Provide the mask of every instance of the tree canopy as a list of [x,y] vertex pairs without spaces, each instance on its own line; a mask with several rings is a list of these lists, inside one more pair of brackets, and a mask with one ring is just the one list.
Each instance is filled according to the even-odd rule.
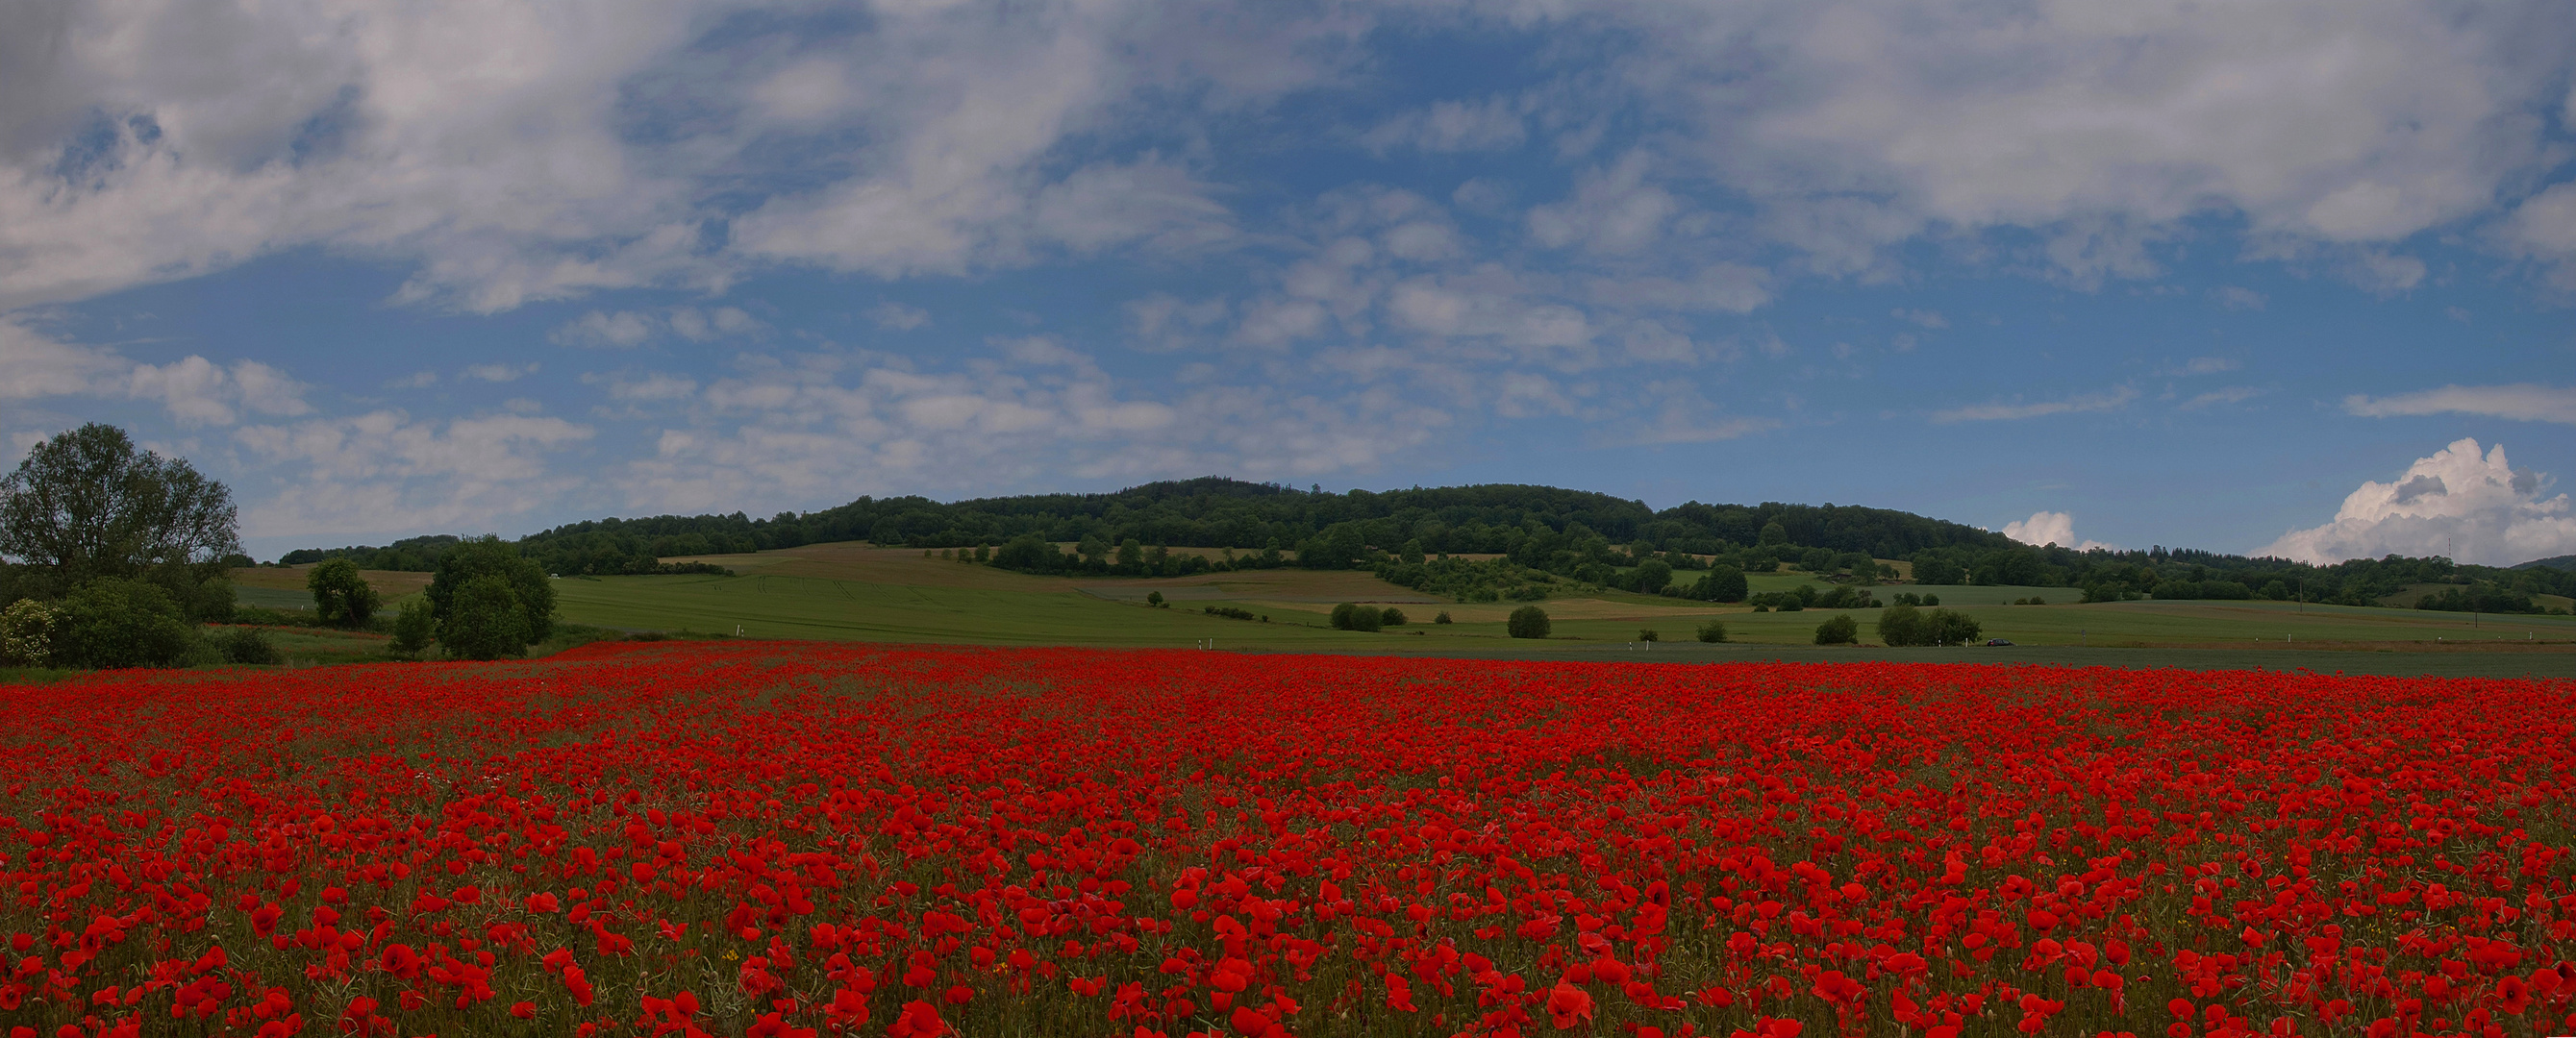
[[238,561],[237,511],[226,486],[201,474],[186,461],[140,450],[120,427],[93,422],[38,443],[14,471],[0,481],[0,557],[13,562],[17,596],[58,598],[91,581],[110,578],[146,580],[163,588],[188,613],[200,619],[220,619],[230,613],[231,593],[220,577],[226,560]]

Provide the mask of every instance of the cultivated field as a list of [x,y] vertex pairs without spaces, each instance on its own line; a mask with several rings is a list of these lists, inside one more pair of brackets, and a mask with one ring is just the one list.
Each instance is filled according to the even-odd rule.
[[1674,667],[1215,653],[703,642],[597,645],[529,663],[395,665],[233,675],[126,672],[16,689],[0,745],[0,1026],[12,1035],[1296,1035],[1862,1036],[2567,1034],[2576,1026],[2576,684],[1864,663]]
[[[605,627],[842,640],[1186,647],[1216,637],[1219,647],[1376,652],[1518,653],[1624,646],[1651,628],[1666,642],[1689,641],[1703,620],[1722,619],[1731,641],[1764,646],[1804,646],[1834,610],[1752,613],[1749,608],[1612,592],[1544,600],[1557,636],[1544,644],[1506,639],[1503,620],[1520,602],[1454,604],[1359,573],[1283,569],[1152,580],[1033,576],[923,557],[919,550],[830,544],[765,553],[694,558],[733,567],[742,577],[635,577],[559,582],[566,619]],[[2245,650],[2255,662],[2277,658],[2275,651],[2415,652],[2518,642],[2518,663],[2501,664],[2503,673],[2576,673],[2576,618],[2502,617],[2295,603],[2155,601],[2078,605],[2075,588],[1918,585],[1874,588],[1882,601],[1901,591],[1940,596],[1942,605],[1975,616],[1988,637],[2067,653],[2052,660],[2084,663],[2093,648]],[[1332,604],[1346,601],[1394,605],[1413,623],[1376,634],[1330,631],[1326,620]],[[1755,592],[1786,590],[1814,580],[1801,573],[1751,575]],[[1209,617],[1201,610],[1210,605],[1244,609],[1272,619],[1267,625]],[[1843,610],[1860,622],[1863,642],[1875,640],[1874,610]],[[1147,593],[1163,594],[1173,608],[1145,610]],[[1428,623],[1445,610],[1456,624]],[[2032,597],[2048,605],[2006,605]]]

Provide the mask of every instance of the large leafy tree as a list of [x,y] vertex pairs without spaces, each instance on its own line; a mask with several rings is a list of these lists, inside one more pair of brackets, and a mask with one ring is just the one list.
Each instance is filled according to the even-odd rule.
[[197,472],[187,461],[140,450],[119,427],[93,422],[39,443],[0,484],[0,555],[20,565],[25,590],[43,597],[58,597],[83,584],[103,578],[144,579],[170,590],[193,614],[228,614],[231,594],[220,578],[227,558],[238,555],[237,511],[226,486]]
[[551,635],[555,598],[549,575],[536,561],[523,557],[517,547],[490,535],[462,541],[441,555],[426,595],[438,620],[439,642],[460,655],[484,659],[516,654]]

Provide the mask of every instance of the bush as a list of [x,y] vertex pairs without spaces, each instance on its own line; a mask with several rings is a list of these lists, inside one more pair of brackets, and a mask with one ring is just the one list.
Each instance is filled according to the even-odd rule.
[[1335,605],[1330,614],[1330,625],[1337,630],[1353,630],[1353,614],[1357,606],[1351,603],[1342,603]]
[[1390,606],[1382,610],[1380,614],[1380,622],[1382,627],[1396,627],[1405,625],[1408,621],[1408,617],[1401,609]]
[[1433,622],[1440,625],[1452,624],[1454,622],[1450,614],[1445,610],[1437,613]]
[[227,662],[239,664],[275,664],[281,662],[282,656],[259,627],[239,626],[227,629],[214,639],[216,648]]
[[1659,632],[1653,629],[1641,629],[1637,636],[1637,640],[1643,642],[1654,642],[1659,641],[1660,637]]
[[1876,624],[1877,633],[1882,643],[1890,647],[1923,645],[1927,644],[1924,619],[1921,612],[1907,600],[1915,597],[1911,595],[1899,595],[1896,603],[1882,610]]
[[336,626],[352,628],[363,628],[380,604],[379,596],[362,577],[356,563],[346,558],[332,558],[321,563],[308,573],[307,587],[313,596],[316,614],[323,622]]
[[1839,614],[1818,626],[1814,635],[1814,645],[1836,645],[1857,643],[1858,624],[1849,614]]
[[1700,625],[1696,631],[1697,640],[1706,643],[1724,643],[1727,639],[1727,631],[1723,620],[1712,618]]
[[1350,615],[1350,629],[1365,632],[1374,632],[1382,629],[1383,613],[1376,608],[1364,606],[1355,606]]
[[1146,598],[1146,603],[1151,607],[1162,607],[1165,603],[1165,597],[1158,591],[1151,591]]
[[0,612],[0,666],[41,667],[53,658],[54,635],[60,619],[56,607],[35,599],[21,599]]
[[509,579],[496,575],[482,575],[467,581],[455,593],[439,639],[451,654],[474,660],[489,660],[522,654],[533,641],[525,611]]
[[414,598],[404,603],[398,612],[393,625],[393,637],[389,647],[393,653],[406,657],[418,657],[426,651],[436,630],[436,620],[433,605],[425,598]]
[[1235,607],[1210,605],[1202,608],[1205,614],[1247,621],[1256,620],[1255,614],[1247,610]]
[[1539,607],[1533,605],[1520,607],[1512,612],[1507,619],[1507,632],[1511,638],[1543,639],[1549,637],[1552,627],[1548,614]]
[[[426,593],[442,626],[440,639],[452,652],[468,641],[487,647],[499,645],[485,640],[512,629],[521,632],[519,643],[500,651],[497,655],[516,655],[529,644],[546,640],[552,634],[555,597],[547,572],[533,560],[522,556],[518,548],[489,535],[461,541],[440,556],[435,574]],[[463,615],[462,589],[489,576],[510,593],[511,607],[519,614],[515,623],[503,623],[488,617],[474,617],[472,632],[452,630]]]
[[66,666],[94,668],[184,665],[199,649],[197,631],[186,622],[181,608],[165,589],[143,581],[108,577],[82,585],[62,602],[54,646],[55,659]]

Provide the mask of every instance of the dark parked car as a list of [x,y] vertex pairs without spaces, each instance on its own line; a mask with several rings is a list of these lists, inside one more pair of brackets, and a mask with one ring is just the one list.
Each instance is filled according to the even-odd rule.
[[2015,643],[2005,639],[1998,638],[1991,639],[1985,643],[1988,646],[2011,646]]

